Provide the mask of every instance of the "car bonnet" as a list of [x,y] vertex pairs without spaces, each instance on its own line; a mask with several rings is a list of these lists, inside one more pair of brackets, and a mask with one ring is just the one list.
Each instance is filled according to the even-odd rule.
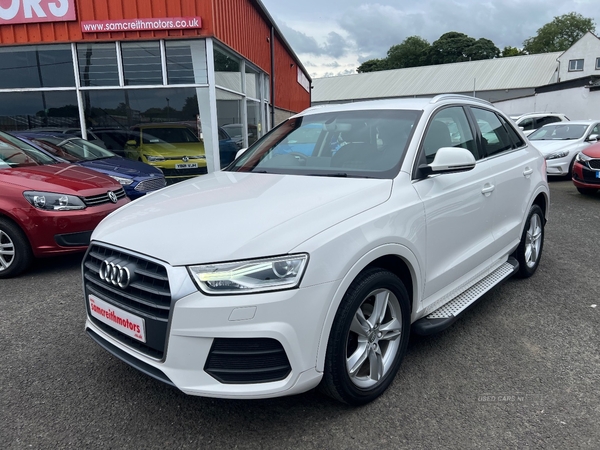
[[100,224],[94,232],[93,239],[129,249],[155,257],[173,265],[182,265],[242,259],[285,254],[303,242],[326,229],[386,201],[390,195],[393,180],[340,178],[288,175],[216,172],[163,189],[134,202]]

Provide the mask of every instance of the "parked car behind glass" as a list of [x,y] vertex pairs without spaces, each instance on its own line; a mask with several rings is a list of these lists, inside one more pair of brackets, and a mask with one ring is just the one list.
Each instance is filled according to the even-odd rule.
[[[291,117],[262,138],[224,170],[204,176],[201,182],[187,181],[137,201],[107,219],[95,231],[83,267],[87,334],[105,349],[146,374],[193,395],[251,399],[297,394],[320,385],[324,392],[345,403],[359,405],[376,399],[392,383],[406,352],[410,332],[430,334],[450,327],[457,317],[495,285],[514,274],[523,277],[533,276],[541,260],[549,194],[543,158],[509,119],[489,103],[467,96],[447,95],[429,99],[402,99],[321,106]],[[298,134],[311,153],[279,151],[293,145]]]
[[194,133],[185,124],[145,124],[132,127],[132,139],[126,143],[125,154],[127,158],[147,163],[162,170],[168,183],[179,181],[207,173],[207,166],[204,145]]
[[105,174],[119,182],[123,187],[129,199],[136,199],[148,193],[166,186],[166,181],[161,171],[153,166],[141,162],[128,160],[90,142],[76,137],[58,136],[49,134],[25,132],[12,132],[11,134],[45,152],[53,157],[71,162]]
[[0,279],[15,276],[26,270],[34,258],[83,251],[87,248],[92,231],[104,217],[129,201],[121,185],[113,179],[100,173],[76,165],[58,162],[43,152],[7,134],[0,132]]

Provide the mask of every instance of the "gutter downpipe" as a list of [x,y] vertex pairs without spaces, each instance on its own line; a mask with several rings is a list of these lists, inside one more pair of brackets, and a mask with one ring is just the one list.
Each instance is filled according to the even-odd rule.
[[271,87],[270,91],[271,97],[271,119],[270,124],[272,129],[275,125],[275,107],[274,103],[275,97],[275,57],[274,53],[275,49],[274,43],[275,35],[275,30],[274,26],[271,26],[270,46],[271,50],[271,74],[270,81]]

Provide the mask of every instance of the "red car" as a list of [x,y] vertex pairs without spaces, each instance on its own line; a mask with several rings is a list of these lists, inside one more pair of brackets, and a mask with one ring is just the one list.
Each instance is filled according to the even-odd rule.
[[600,188],[600,143],[596,143],[586,148],[576,156],[572,171],[572,179],[574,184],[579,192],[586,195],[595,194]]
[[129,202],[121,185],[110,177],[82,167],[65,163],[59,163],[33,147],[0,131],[0,279],[14,276],[25,270],[34,258],[83,251],[87,248],[92,231],[101,220],[114,210]]

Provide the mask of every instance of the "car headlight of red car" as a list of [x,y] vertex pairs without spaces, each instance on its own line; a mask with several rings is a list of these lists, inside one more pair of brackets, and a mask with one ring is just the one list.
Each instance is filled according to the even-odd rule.
[[31,191],[25,191],[23,194],[29,203],[33,206],[38,209],[49,211],[60,211],[81,210],[86,208],[85,204],[79,197],[71,195],[45,192]]
[[577,161],[584,165],[587,165],[587,162],[592,159],[592,158],[582,153],[578,153],[576,157],[576,161]]

